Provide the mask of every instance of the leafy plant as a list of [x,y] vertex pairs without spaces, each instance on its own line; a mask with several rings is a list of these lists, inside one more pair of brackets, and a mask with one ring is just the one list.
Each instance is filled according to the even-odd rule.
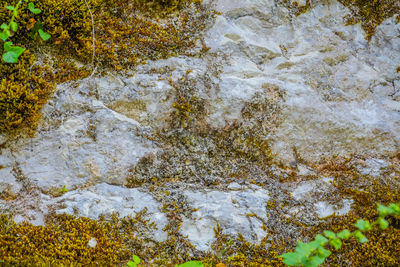
[[[201,261],[191,261],[184,263],[180,265],[175,265],[175,267],[202,267],[204,266]],[[133,255],[132,257],[132,261],[129,261],[127,264],[128,267],[137,267],[140,262],[141,262],[140,258],[137,255]]]
[[128,267],[137,267],[141,260],[140,259],[137,255],[133,255],[132,257],[132,261],[129,261],[127,264]]
[[353,237],[360,243],[366,243],[368,240],[364,233],[373,229],[374,226],[379,226],[380,229],[384,230],[389,226],[389,222],[384,218],[387,216],[396,216],[400,215],[400,204],[391,203],[388,207],[380,204],[377,205],[377,209],[379,216],[377,220],[371,223],[368,221],[360,219],[354,225],[358,230],[351,232],[347,229],[337,233],[330,231],[324,231],[323,235],[319,234],[316,236],[314,240],[308,243],[298,242],[295,252],[291,252],[281,255],[285,264],[289,266],[297,266],[314,267],[318,266],[324,262],[326,258],[332,254],[331,250],[324,248],[328,245],[336,250],[340,249],[343,241]]
[[[18,46],[14,46],[13,42],[7,41],[18,29],[18,24],[16,20],[20,8],[22,3],[24,2],[28,4],[28,8],[32,14],[40,14],[41,10],[35,7],[34,3],[30,2],[28,3],[28,0],[19,0],[19,2],[14,6],[9,5],[5,7],[11,11],[13,15],[8,23],[2,23],[0,27],[1,31],[0,34],[0,38],[4,43],[4,52],[2,58],[6,63],[17,63],[20,56],[26,49]],[[36,30],[42,40],[46,41],[52,36],[43,30],[40,23],[38,21],[33,28],[33,35]]]
[[68,192],[68,190],[65,185],[61,188],[60,188],[59,192],[62,194],[64,194]]

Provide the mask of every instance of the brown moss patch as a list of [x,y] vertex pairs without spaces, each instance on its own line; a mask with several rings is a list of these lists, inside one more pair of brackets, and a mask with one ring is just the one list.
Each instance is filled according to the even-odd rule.
[[345,17],[346,23],[348,25],[360,23],[366,33],[366,39],[370,40],[374,34],[377,28],[384,20],[400,14],[400,6],[399,1],[395,0],[340,0],[338,1],[349,8],[351,12],[351,16]]
[[[370,40],[374,34],[378,26],[385,20],[396,15],[397,23],[399,22],[400,12],[400,3],[396,0],[339,0],[340,3],[349,8],[351,14],[344,18],[346,25],[352,25],[360,22],[366,34],[366,39]],[[306,0],[306,4],[301,5],[296,1],[282,0],[283,3],[297,16],[305,13],[316,4],[323,1],[317,0],[318,1]],[[323,2],[329,3],[329,0],[324,0]]]

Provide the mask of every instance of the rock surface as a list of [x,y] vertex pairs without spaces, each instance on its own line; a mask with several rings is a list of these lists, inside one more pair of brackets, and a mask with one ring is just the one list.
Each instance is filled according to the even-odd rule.
[[[400,77],[396,70],[400,57],[400,24],[395,24],[395,18],[387,19],[368,43],[360,25],[344,26],[343,18],[349,11],[335,0],[328,6],[321,2],[308,12],[297,17],[279,1],[265,0],[215,0],[214,7],[219,13],[204,34],[204,41],[209,50],[197,57],[181,56],[152,62],[139,66],[131,76],[109,74],[104,76],[61,85],[43,111],[44,118],[35,137],[7,142],[0,137],[0,171],[0,211],[13,213],[17,222],[25,220],[41,225],[50,210],[98,219],[98,215],[119,212],[120,216],[133,216],[146,208],[150,219],[159,226],[153,237],[160,242],[168,237],[163,230],[170,219],[163,212],[163,206],[175,199],[183,205],[181,232],[200,250],[208,250],[214,238],[214,229],[218,223],[226,235],[240,234],[252,241],[258,242],[265,236],[264,223],[291,234],[297,230],[276,223],[269,200],[288,201],[289,205],[281,209],[288,218],[296,218],[311,225],[321,217],[337,214],[344,215],[351,209],[352,199],[337,199],[328,178],[317,174],[311,163],[318,163],[322,157],[360,155],[367,160],[357,166],[364,175],[378,176],[391,165],[385,158],[399,152],[400,130]],[[318,176],[311,182],[285,181],[290,176],[287,165],[300,177]],[[163,184],[154,190],[154,179]],[[62,187],[69,191],[58,197]],[[255,187],[253,179],[260,185]]]

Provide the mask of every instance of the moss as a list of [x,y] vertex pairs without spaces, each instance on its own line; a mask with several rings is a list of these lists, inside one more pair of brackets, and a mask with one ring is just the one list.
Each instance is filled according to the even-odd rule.
[[40,111],[54,89],[55,85],[52,81],[53,75],[48,69],[38,66],[32,66],[36,59],[28,50],[20,58],[19,62],[13,65],[5,64],[0,64],[0,78],[1,82],[0,87],[0,133],[16,133],[17,131],[26,133],[31,136],[33,135],[41,115]]
[[[4,262],[6,266],[43,266],[47,264],[62,266],[89,266],[101,264],[107,266],[114,265],[129,257],[130,251],[123,245],[123,237],[119,230],[118,225],[107,222],[98,222],[85,218],[76,218],[66,215],[55,216],[52,220],[52,224],[46,227],[40,226],[34,226],[28,223],[16,224],[11,220],[9,216],[1,215],[0,222],[0,257]],[[91,238],[95,238],[98,245],[93,248],[87,246],[88,242]]]
[[159,16],[165,16],[165,15],[173,13],[181,9],[185,6],[192,3],[197,4],[201,3],[201,0],[155,0],[151,1],[145,0],[135,0],[135,1],[141,9],[145,12],[152,14],[156,14]]
[[[365,31],[367,40],[371,39],[375,32],[377,27],[386,19],[396,16],[397,23],[399,22],[400,14],[400,6],[399,1],[395,0],[339,0],[340,3],[349,8],[351,14],[344,18],[346,25],[350,25],[360,23]],[[287,0],[283,0],[283,3],[297,16],[305,13],[316,3],[321,2],[319,1],[306,0],[305,5],[299,5],[297,1],[292,2]],[[324,1],[329,4],[329,0]]]
[[[147,15],[143,13],[143,2],[123,0],[112,1],[98,0],[88,0],[89,5],[94,16],[94,23],[96,39],[95,47],[96,51],[96,63],[120,70],[143,62],[147,59],[156,59],[168,57],[193,47],[196,33],[204,27],[205,14],[201,12],[195,15],[182,9],[191,1],[146,1],[146,3],[162,7],[171,12],[179,8],[181,12],[175,14],[173,18],[161,20],[153,18],[160,13],[155,10]],[[85,62],[92,62],[92,21],[84,0],[75,0],[67,1],[61,6],[58,1],[50,0],[38,0],[34,3],[43,10],[38,18],[52,35],[52,46],[60,52],[65,53]],[[197,10],[201,9],[198,4]]]
[[[91,72],[87,67],[78,68],[75,63],[75,59],[87,65],[92,62],[92,22],[89,11],[84,0],[74,0],[64,1],[62,5],[57,0],[31,0],[43,12],[34,16],[25,8],[20,10],[18,19],[19,29],[11,39],[14,43],[27,49],[22,56],[18,64],[0,64],[0,133],[27,133],[32,137],[41,117],[40,111],[55,88],[55,82],[59,83],[82,78],[89,76]],[[185,52],[194,47],[196,38],[205,26],[205,22],[211,14],[202,9],[198,0],[145,1],[155,9],[146,9],[140,0],[135,1],[121,0],[114,1],[98,0],[89,0],[88,3],[94,16],[95,38],[95,63],[100,69],[109,68],[117,70],[126,70],[148,59],[155,59],[164,58]],[[52,38],[46,43],[36,36],[32,36],[31,31],[32,25],[36,22],[41,22],[45,30],[52,34]],[[0,6],[0,22],[7,21],[11,14],[6,5],[15,4],[18,0],[11,0]],[[175,15],[162,19],[156,18],[158,14],[171,14]],[[191,4],[196,5],[190,10],[185,8]],[[38,63],[35,55],[40,56]],[[4,48],[0,45],[0,54]]]
[[349,25],[353,24],[360,23],[366,33],[366,39],[370,40],[374,34],[377,28],[384,20],[400,14],[400,3],[396,0],[340,0],[338,1],[349,8],[352,14],[344,19],[346,19],[346,24]]

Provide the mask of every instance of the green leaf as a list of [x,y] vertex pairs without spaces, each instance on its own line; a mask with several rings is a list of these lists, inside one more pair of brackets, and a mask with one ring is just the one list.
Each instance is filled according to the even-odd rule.
[[338,237],[343,240],[346,240],[350,238],[351,234],[349,230],[346,229],[337,234]]
[[330,239],[332,239],[336,238],[336,234],[334,232],[325,230],[324,232],[323,232],[326,237]]
[[0,32],[0,39],[4,41],[6,41],[8,39],[9,35],[8,33],[3,31],[4,32]]
[[358,241],[358,242],[363,243],[369,242],[368,241],[368,239],[364,236],[366,235],[363,235],[360,231],[356,231],[355,234],[355,236]]
[[320,234],[318,234],[315,238],[315,240],[307,244],[310,246],[311,246],[312,250],[313,251],[319,248],[319,247],[323,247],[328,241],[329,240],[325,238],[325,237]]
[[380,216],[384,217],[390,214],[390,208],[380,204],[377,204],[377,210],[379,214],[379,216]]
[[362,232],[371,230],[372,228],[371,224],[367,221],[361,219],[359,220],[358,220],[354,226],[360,230],[361,232],[362,230]]
[[384,230],[389,226],[389,222],[388,221],[381,217],[379,217],[377,221],[381,229]]
[[2,29],[9,29],[9,25],[5,23],[2,23],[0,27]]
[[337,238],[333,239],[330,241],[330,244],[336,249],[334,250],[339,250],[341,248],[342,244],[341,240]]
[[179,265],[179,267],[202,267],[204,266],[201,261],[191,261],[187,262],[183,264]]
[[34,3],[30,2],[28,5],[29,10],[34,14],[38,14],[41,13],[41,10],[37,8],[36,9]]
[[286,253],[280,256],[283,258],[283,261],[286,265],[291,266],[295,266],[301,264],[301,260],[302,256],[299,253],[295,252],[289,252],[291,253]]
[[316,248],[309,244],[299,241],[297,246],[296,248],[296,252],[300,254],[300,255],[304,255],[305,257],[309,257],[311,254]]
[[133,255],[132,258],[133,262],[137,264],[139,264],[141,260],[140,259],[137,255]]
[[322,247],[320,247],[320,249],[319,247],[317,251],[318,255],[318,256],[326,258],[330,256],[332,252],[329,250]]
[[327,239],[323,236],[321,234],[317,234],[316,238],[315,236],[315,241],[319,243],[321,246],[325,245],[328,241],[328,239]]
[[51,36],[49,33],[45,32],[41,29],[39,29],[38,32],[40,36],[42,39],[42,40],[47,41]]
[[14,10],[15,9],[14,6],[7,6],[5,7],[9,10]]
[[11,23],[10,21],[10,26],[12,30],[12,31],[16,32],[18,28],[18,23],[17,23],[13,21]]
[[9,42],[5,42],[4,45],[4,50],[7,52],[11,50],[12,48],[13,43],[10,41]]
[[392,202],[389,206],[391,216],[392,215],[400,215],[400,205],[393,203]]
[[25,51],[25,49],[21,47],[15,46],[13,47],[11,47],[7,52],[3,54],[3,60],[7,63],[17,63],[18,61],[19,56]]
[[131,261],[130,260],[127,264],[128,267],[137,267],[137,264]]
[[312,258],[308,260],[307,265],[304,266],[313,267],[317,267],[325,261],[325,257],[316,256],[312,256],[314,257],[310,257]]

